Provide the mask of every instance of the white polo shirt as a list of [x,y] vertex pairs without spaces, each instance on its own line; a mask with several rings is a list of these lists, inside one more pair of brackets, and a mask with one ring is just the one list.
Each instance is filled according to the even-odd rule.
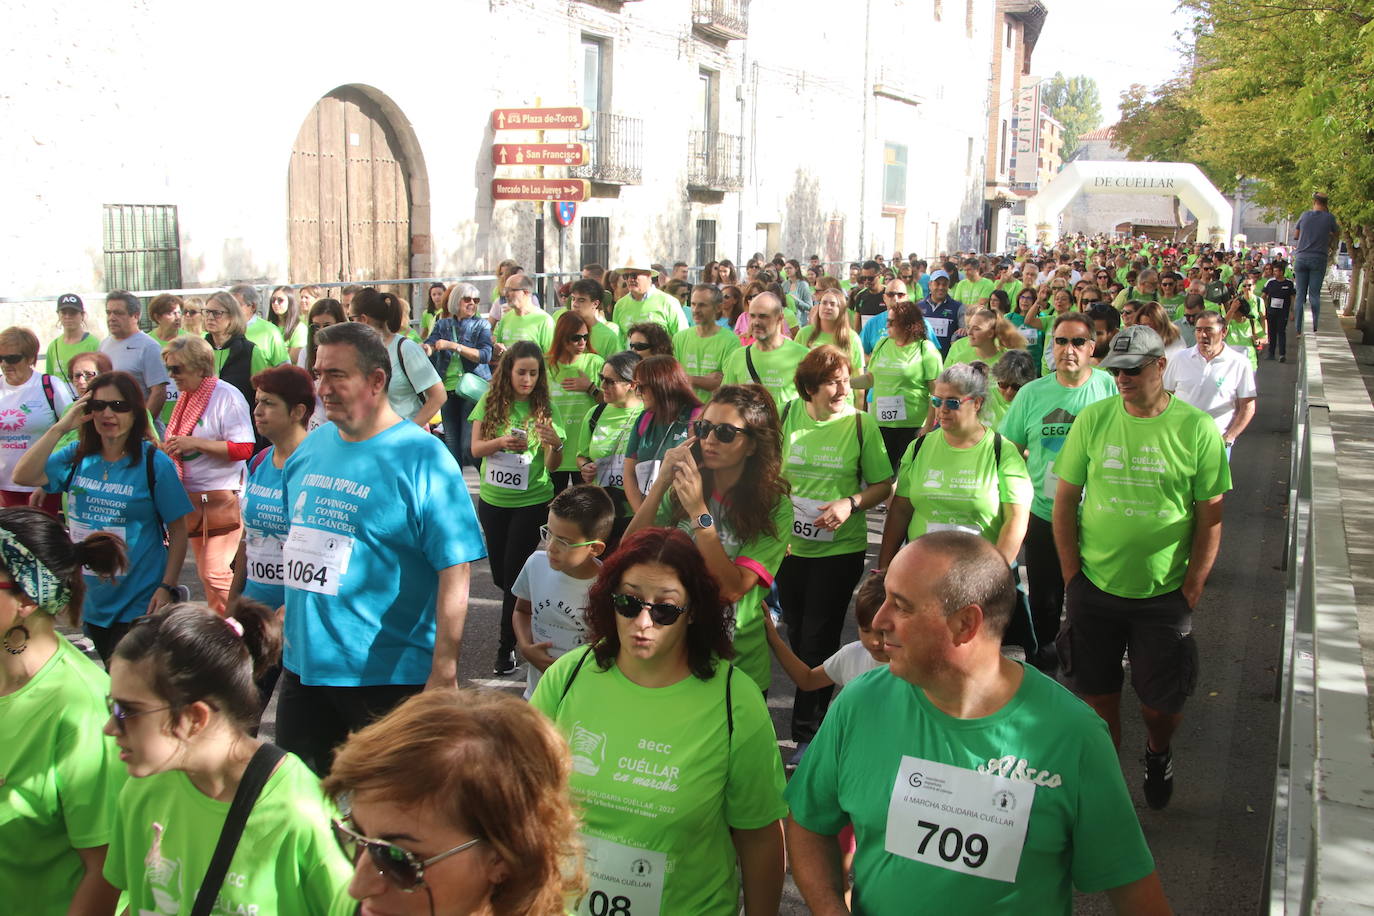
[[1173,392],[1185,401],[1211,415],[1223,435],[1231,422],[1239,399],[1255,397],[1257,392],[1253,370],[1246,356],[1228,346],[1223,346],[1221,353],[1209,361],[1202,356],[1196,345],[1182,350],[1172,356],[1166,367],[1164,378],[1164,388]]

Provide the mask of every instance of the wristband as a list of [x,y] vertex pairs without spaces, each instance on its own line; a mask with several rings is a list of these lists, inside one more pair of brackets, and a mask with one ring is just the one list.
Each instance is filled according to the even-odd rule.
[[170,594],[174,596],[177,595],[177,586],[163,582],[159,584],[158,588],[165,590]]
[[851,513],[859,511],[859,500],[855,496],[851,495],[847,497],[847,498],[851,506]]

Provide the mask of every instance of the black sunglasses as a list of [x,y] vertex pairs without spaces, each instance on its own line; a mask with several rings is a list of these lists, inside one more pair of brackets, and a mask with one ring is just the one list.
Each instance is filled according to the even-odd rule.
[[590,333],[584,333],[580,334],[574,334],[569,336],[569,341],[571,342],[588,341],[590,337]]
[[128,710],[118,701],[107,695],[106,704],[110,716],[114,721],[115,731],[121,735],[126,734],[126,720],[149,713],[167,710],[173,708],[169,705],[165,706],[133,711]]
[[636,352],[649,350],[652,346],[649,342],[629,342],[628,347]]
[[642,610],[647,608],[653,623],[659,626],[672,626],[687,610],[674,604],[648,602],[632,595],[616,593],[611,596],[612,606],[620,616],[630,619],[638,617]]
[[186,368],[180,364],[164,364],[170,376],[179,376]]
[[725,423],[713,424],[709,421],[703,419],[699,419],[693,422],[693,434],[700,440],[705,440],[710,434],[714,433],[717,440],[723,444],[733,442],[737,435],[743,434],[747,435],[749,430]]
[[12,365],[20,364],[26,357],[22,354],[4,354],[0,356],[0,361]]
[[424,872],[425,868],[482,842],[482,838],[478,837],[429,858],[422,860],[412,852],[390,842],[368,838],[358,833],[340,819],[331,819],[335,837],[350,861],[355,864],[362,850],[366,849],[372,864],[380,875],[404,892],[410,893],[424,885]]
[[1065,346],[1071,345],[1075,347],[1080,347],[1085,345],[1092,340],[1089,338],[1078,337],[1070,338],[1057,336],[1053,338],[1054,345]]
[[133,405],[130,401],[118,400],[109,401],[97,400],[92,400],[87,402],[85,408],[85,412],[91,414],[97,414],[102,412],[107,408],[117,413],[130,413],[133,409]]
[[1156,362],[1158,359],[1151,359],[1138,366],[1129,368],[1108,368],[1107,371],[1114,377],[1121,375],[1132,377],[1139,376],[1146,367]]

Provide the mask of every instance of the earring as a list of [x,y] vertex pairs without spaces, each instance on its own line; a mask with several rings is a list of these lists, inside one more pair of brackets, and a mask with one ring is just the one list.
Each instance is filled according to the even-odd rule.
[[[3,644],[5,651],[12,655],[20,655],[28,648],[27,643],[30,637],[30,633],[24,625],[20,624],[16,624],[4,633],[3,638]],[[17,644],[12,642],[11,636],[17,632],[22,632],[22,638]]]

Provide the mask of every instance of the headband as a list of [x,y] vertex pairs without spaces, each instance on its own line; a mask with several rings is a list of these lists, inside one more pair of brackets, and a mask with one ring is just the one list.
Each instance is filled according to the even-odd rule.
[[69,584],[49,570],[18,538],[11,530],[0,526],[0,560],[12,578],[25,594],[33,600],[41,610],[54,615],[65,609],[72,599],[72,590]]

